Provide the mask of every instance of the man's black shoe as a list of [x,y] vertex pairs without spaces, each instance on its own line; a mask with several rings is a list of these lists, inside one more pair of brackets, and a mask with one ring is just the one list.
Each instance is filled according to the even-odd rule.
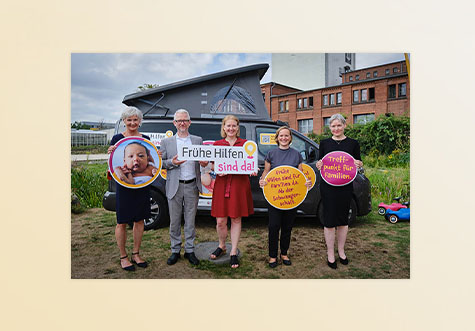
[[180,257],[180,253],[172,253],[170,257],[168,258],[167,263],[168,265],[172,265],[176,263]]
[[199,263],[199,261],[195,255],[195,253],[193,252],[189,253],[185,253],[184,255],[184,258],[188,259],[191,264],[194,265],[198,265]]

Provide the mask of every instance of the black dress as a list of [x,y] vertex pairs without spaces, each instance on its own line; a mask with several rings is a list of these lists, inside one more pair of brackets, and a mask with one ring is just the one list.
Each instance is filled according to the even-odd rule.
[[[334,186],[327,184],[324,180],[320,180],[320,190],[323,206],[323,222],[325,227],[330,228],[341,226],[348,225],[348,216],[353,190],[353,182],[343,186]],[[347,137],[339,142],[331,138],[325,139],[320,142],[319,157],[321,159],[330,152],[337,151],[342,151],[352,155],[355,160],[361,160],[359,141]]]
[[[140,221],[150,217],[151,216],[150,193],[150,185],[143,188],[135,189],[128,188],[116,183],[116,213],[117,223],[121,224]],[[121,133],[120,133],[113,136],[111,140],[111,145],[115,145],[120,140],[126,137]],[[149,136],[142,135],[143,138],[151,140]]]

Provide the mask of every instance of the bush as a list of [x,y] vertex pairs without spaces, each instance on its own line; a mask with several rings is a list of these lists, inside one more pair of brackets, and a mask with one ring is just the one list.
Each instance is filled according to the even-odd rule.
[[401,151],[396,149],[389,155],[379,155],[375,152],[371,152],[368,156],[362,156],[362,160],[366,168],[367,167],[382,168],[395,167],[408,168],[410,163],[410,153]]
[[99,171],[87,168],[83,166],[77,166],[79,167],[71,166],[71,191],[76,195],[79,200],[79,205],[86,208],[102,207],[102,201],[103,195],[107,188],[108,183],[105,171]]
[[[374,167],[394,167],[392,166],[406,167],[409,165],[410,157],[410,119],[406,116],[388,116],[382,115],[376,120],[366,124],[347,125],[345,131],[345,135],[359,141],[360,145],[363,162],[368,165]],[[325,127],[323,133],[319,135],[312,133],[307,136],[319,144],[322,139],[331,138],[331,133],[328,127]]]
[[376,120],[366,124],[365,125],[357,124],[353,126],[348,126],[345,131],[345,135],[358,140],[361,148],[361,153],[365,155],[376,154],[390,155],[396,150],[401,151],[398,153],[409,153],[410,149],[410,119],[406,116],[383,116],[378,117]]
[[87,145],[83,146],[71,146],[71,154],[106,154],[108,149],[109,145]]
[[408,168],[379,169],[366,167],[366,175],[371,183],[371,191],[372,199],[378,203],[380,202],[391,203],[393,198],[401,196],[403,201],[408,201],[410,197],[410,172]]

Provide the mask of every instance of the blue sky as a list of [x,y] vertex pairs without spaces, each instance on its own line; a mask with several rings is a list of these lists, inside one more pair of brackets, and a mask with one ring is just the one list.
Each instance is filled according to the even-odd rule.
[[[71,122],[80,121],[95,121],[116,122],[125,106],[122,102],[124,96],[137,91],[139,86],[145,83],[150,83],[162,85],[207,74],[258,63],[267,63],[271,66],[271,53],[185,53],[181,54],[169,53],[72,53],[71,58]],[[356,53],[356,69],[397,61],[404,59],[404,53]],[[263,83],[271,81],[271,67],[260,82]]]

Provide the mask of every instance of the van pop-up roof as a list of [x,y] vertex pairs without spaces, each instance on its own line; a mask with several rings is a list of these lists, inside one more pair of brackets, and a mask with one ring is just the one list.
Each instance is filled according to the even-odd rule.
[[185,80],[127,95],[124,98],[123,103],[129,106],[135,106],[143,112],[145,118],[155,118],[172,117],[177,109],[185,108],[193,119],[206,118],[215,118],[219,119],[229,114],[235,115],[241,119],[256,120],[271,120],[264,103],[260,86],[260,81],[269,68],[269,64],[256,64]]

